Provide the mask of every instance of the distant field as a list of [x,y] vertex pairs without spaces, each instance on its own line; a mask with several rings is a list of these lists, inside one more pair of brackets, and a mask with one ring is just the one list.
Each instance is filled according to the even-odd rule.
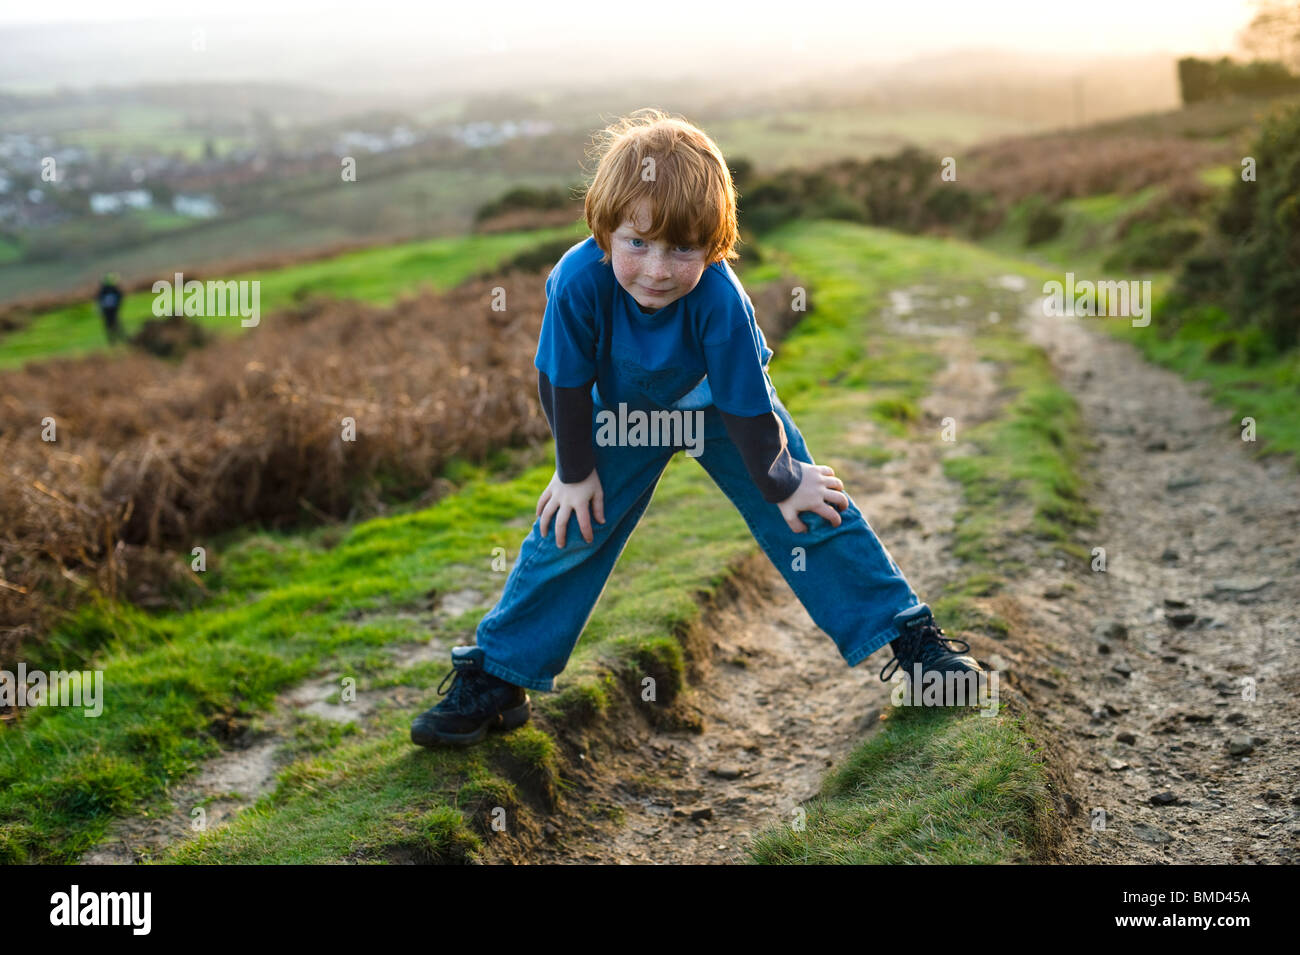
[[[440,289],[452,287],[471,275],[487,269],[529,247],[570,233],[576,242],[587,232],[578,222],[574,226],[532,231],[442,238],[375,247],[331,258],[278,269],[222,276],[222,280],[261,280],[259,308],[261,317],[311,295],[386,304],[426,283]],[[102,321],[92,302],[48,312],[34,319],[28,327],[0,338],[0,367],[12,367],[34,359],[81,354],[107,348]],[[152,316],[152,292],[128,294],[123,305],[122,324],[129,335]],[[238,317],[199,319],[208,329],[237,334],[241,329]]]
[[1254,125],[1260,113],[1290,104],[1300,103],[1300,95],[1272,97],[1238,97],[1198,103],[1191,106],[1142,114],[1089,125],[1084,131],[1094,137],[1134,135],[1145,137],[1176,135],[1186,138],[1228,142],[1233,134],[1245,127]]
[[1042,129],[1044,125],[1005,117],[966,112],[915,109],[897,110],[873,110],[859,106],[815,111],[781,111],[757,117],[707,123],[707,128],[727,157],[747,157],[762,171],[770,172],[780,168],[817,166],[844,157],[865,158],[892,152],[909,143],[934,148],[947,145],[968,145],[989,138],[1024,134]]
[[[133,131],[141,137],[156,137],[161,134],[177,132],[183,128],[185,117],[183,109],[159,106],[125,105],[107,109],[90,106],[68,104],[36,110],[8,112],[0,115],[0,131],[18,131],[35,130],[56,135],[62,139],[79,133],[103,130]],[[153,138],[139,138],[138,145],[149,145],[157,140]]]
[[[368,180],[363,156],[357,182],[338,187],[315,188],[236,218],[178,224],[164,216],[144,220],[148,234],[110,243],[114,251],[89,255],[74,252],[44,261],[21,263],[0,249],[0,302],[87,285],[109,270],[128,276],[167,271],[178,263],[192,264],[324,246],[341,241],[406,234],[451,235],[466,232],[478,207],[515,187],[566,187],[582,178],[581,159],[588,130],[573,132],[573,165],[565,170],[521,166],[528,156],[484,150],[458,168],[433,166]],[[698,117],[729,158],[747,158],[761,170],[814,166],[843,157],[864,158],[895,151],[909,142],[936,148],[971,144],[984,139],[1036,131],[1042,125],[975,113],[932,110],[875,111],[864,108],[780,111],[762,117],[712,121]],[[72,131],[64,137],[86,146],[176,143],[184,150],[201,149],[202,137],[181,129],[182,116],[175,110],[140,108],[120,111],[111,128],[104,117],[61,111],[56,122]],[[66,227],[69,244],[83,240],[87,226],[112,230],[113,220],[85,220]],[[55,229],[42,240],[57,249],[60,233]]]
[[91,150],[126,151],[146,146],[167,154],[179,154],[190,161],[203,158],[205,143],[210,140],[218,156],[224,155],[236,148],[249,145],[246,139],[229,136],[211,136],[200,130],[169,131],[158,133],[148,127],[136,127],[120,125],[114,128],[92,129],[71,131],[63,135],[64,142]]
[[[159,235],[104,255],[35,263],[11,262],[0,247],[0,301],[9,301],[39,293],[71,290],[97,281],[108,270],[125,276],[163,274],[177,266],[310,249],[367,237],[419,233],[450,236],[466,232],[478,207],[516,186],[565,186],[573,177],[513,174],[491,170],[429,168],[367,182],[363,165],[357,182],[293,198],[253,215],[237,219],[191,220],[179,227],[164,215],[148,225]],[[91,219],[65,227],[70,238],[95,225]]]
[[[520,149],[475,151],[462,167],[429,166],[387,176],[367,177],[363,160],[358,181],[341,186],[325,185],[269,202],[245,215],[229,219],[179,222],[168,213],[150,213],[129,223],[116,223],[122,234],[119,242],[111,219],[85,220],[30,236],[50,247],[50,259],[20,262],[24,247],[0,238],[0,302],[88,286],[109,270],[128,276],[164,274],[176,267],[317,248],[347,241],[384,241],[396,235],[457,235],[470,229],[476,209],[515,186],[562,187],[579,182],[586,130],[572,132],[572,164],[561,168],[554,155],[537,156]],[[967,148],[979,142],[1041,132],[1043,124],[968,111],[908,109],[894,111],[855,107],[818,110],[787,110],[734,119],[695,117],[718,141],[728,159],[748,158],[761,172],[788,167],[812,167],[841,158],[891,154],[909,142],[935,150]],[[1107,137],[1179,136],[1204,141],[1222,141],[1252,122],[1252,113],[1270,104],[1225,102],[1094,124],[1077,133],[1090,142]],[[121,110],[113,131],[102,132],[103,118],[62,109],[50,125],[86,130],[85,136],[168,138],[178,133],[182,119],[179,111],[156,108]],[[275,191],[291,192],[300,184],[289,180],[274,184]],[[422,118],[450,119],[449,107]],[[12,114],[1,129],[22,121],[25,114]],[[1217,170],[1220,186],[1233,170]],[[89,247],[112,248],[111,252],[85,252]],[[66,242],[69,252],[61,255],[59,242]],[[1065,246],[1078,236],[1065,236]],[[93,231],[105,230],[102,241]]]

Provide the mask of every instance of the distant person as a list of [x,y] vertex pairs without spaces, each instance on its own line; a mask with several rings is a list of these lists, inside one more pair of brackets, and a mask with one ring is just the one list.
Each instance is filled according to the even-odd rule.
[[117,283],[117,273],[108,273],[105,277],[97,295],[96,300],[102,314],[108,339],[111,344],[124,338],[119,319],[119,312],[124,296]]
[[[733,180],[717,144],[695,126],[654,112],[643,121],[619,123],[585,197],[585,217],[593,235],[569,248],[550,273],[536,359],[541,402],[556,440],[557,471],[538,501],[533,529],[524,541],[497,604],[477,625],[475,646],[454,647],[443,700],[412,720],[411,740],[419,745],[468,744],[482,740],[490,729],[512,729],[530,719],[529,690],[551,692],[665,468],[679,447],[602,439],[593,433],[593,410],[683,411],[703,417],[701,466],[728,497],[816,623],[828,633],[848,667],[887,647],[893,654],[880,679],[900,669],[912,680],[944,687],[944,705],[955,705],[949,678],[987,676],[962,641],[947,637],[828,465],[818,465],[766,373],[770,355],[747,294],[727,261],[738,236]],[[797,546],[807,569],[786,572]],[[653,157],[657,176],[643,178],[646,157]],[[797,688],[787,701],[798,706]]]

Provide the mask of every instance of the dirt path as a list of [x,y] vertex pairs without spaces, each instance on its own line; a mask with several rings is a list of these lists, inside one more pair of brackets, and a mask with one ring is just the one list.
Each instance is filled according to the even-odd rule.
[[1090,462],[1101,523],[1085,546],[1106,548],[1106,572],[1085,566],[1034,575],[1017,588],[1030,625],[1054,645],[1058,678],[1040,682],[1039,709],[1075,755],[1075,790],[1085,807],[1074,833],[1081,862],[1300,862],[1300,791],[1295,770],[1300,759],[1300,682],[1296,655],[1300,594],[1300,479],[1286,460],[1254,461],[1236,423],[1253,409],[1223,410],[1206,401],[1203,388],[1145,362],[1135,350],[1074,318],[1040,318],[1025,324],[1031,339],[1047,347],[1064,385],[1074,393],[1098,447]]
[[[829,638],[816,626],[767,557],[758,552],[736,574],[738,593],[707,611],[704,629],[714,637],[703,670],[681,702],[701,730],[665,731],[630,725],[621,747],[586,753],[572,805],[535,861],[542,863],[727,863],[744,861],[747,840],[767,827],[788,823],[800,802],[816,794],[825,771],[871,734],[889,698],[889,687],[877,678],[890,653],[880,650],[853,670],[846,667]],[[944,455],[970,453],[963,445],[893,438],[865,419],[857,423],[843,448],[811,448],[819,463],[832,462],[851,495],[924,600],[952,573],[949,538],[962,489],[941,472]],[[995,413],[999,398],[995,366],[975,357],[968,312],[952,323],[970,302],[935,297],[928,311],[917,302],[930,289],[896,294],[884,317],[896,334],[923,337],[949,360],[921,407],[937,435],[943,417],[960,407],[970,425]],[[870,445],[887,447],[898,457],[872,468],[853,452]],[[950,310],[947,325],[939,302]]]
[[[1051,356],[1063,386],[1075,394],[1096,447],[1085,466],[1100,521],[1080,542],[1106,549],[1106,571],[1039,558],[988,605],[1013,623],[1013,640],[975,646],[982,660],[1006,672],[1064,746],[1065,768],[1080,806],[1062,862],[1296,862],[1300,843],[1296,645],[1300,584],[1300,481],[1287,461],[1251,461],[1229,415],[1206,401],[1202,388],[1145,362],[1133,349],[1074,319],[1046,320],[1030,292],[1027,306],[1002,313]],[[888,698],[875,676],[885,657],[848,671],[768,562],[760,554],[741,572],[742,599],[714,609],[707,623],[715,638],[706,674],[692,700],[701,733],[637,731],[620,750],[595,755],[580,782],[585,808],[566,819],[562,838],[538,855],[538,862],[736,862],[752,834],[787,819],[798,802],[815,793],[824,770],[869,734]],[[836,468],[922,597],[954,572],[948,537],[961,491],[940,472],[943,455],[968,453],[968,448],[891,439],[864,424],[856,437],[890,447],[900,456],[881,468]],[[926,337],[949,362],[924,405],[930,425],[959,407],[965,427],[992,414],[1000,402],[996,367],[977,360],[968,322],[951,323],[969,303],[913,290],[895,292],[886,318],[895,334]],[[1007,290],[1022,286],[1013,276],[995,280]]]

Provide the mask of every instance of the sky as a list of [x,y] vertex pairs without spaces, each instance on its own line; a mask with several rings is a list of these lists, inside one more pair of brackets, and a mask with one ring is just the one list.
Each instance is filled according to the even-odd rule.
[[909,54],[959,45],[998,46],[1027,50],[1058,49],[1062,55],[1083,52],[1143,52],[1158,49],[1224,49],[1252,14],[1249,0],[1091,0],[1080,2],[932,0],[918,3],[869,3],[859,7],[821,0],[737,5],[661,0],[644,4],[538,3],[534,0],[422,6],[390,0],[368,0],[364,3],[321,0],[223,0],[219,3],[177,3],[173,0],[63,0],[52,4],[0,4],[0,24],[98,22],[151,18],[199,22],[227,17],[278,24],[282,30],[309,32],[326,20],[360,40],[409,35],[414,27],[467,37],[495,37],[508,44],[625,40],[633,51],[650,36],[696,47],[730,34],[732,43],[770,45],[806,31],[837,47],[887,46]]
[[[805,77],[869,64],[886,65],[955,49],[1006,49],[1086,67],[1088,57],[1152,53],[1214,55],[1233,52],[1236,36],[1253,15],[1251,0],[989,0],[941,0],[856,4],[819,0],[739,5],[678,0],[597,4],[525,1],[421,4],[391,0],[226,0],[185,4],[170,0],[61,0],[57,3],[0,3],[0,39],[11,62],[0,70],[0,84],[31,87],[148,78],[299,79],[317,85],[379,88],[404,78],[416,83],[435,64],[445,73],[544,81],[587,74],[602,81],[656,79],[697,69],[703,74],[727,70],[758,85],[772,76]],[[201,35],[204,55],[189,55],[194,38]],[[30,29],[35,24],[59,24],[63,29]]]

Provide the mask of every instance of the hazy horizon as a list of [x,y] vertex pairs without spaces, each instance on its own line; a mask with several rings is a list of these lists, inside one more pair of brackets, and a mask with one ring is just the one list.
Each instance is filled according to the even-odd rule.
[[880,13],[817,2],[801,4],[789,22],[751,8],[742,19],[723,7],[700,8],[677,2],[657,4],[652,15],[612,6],[584,20],[562,8],[541,9],[521,3],[499,3],[467,10],[411,11],[383,0],[358,8],[290,0],[271,3],[242,0],[180,14],[160,0],[126,0],[110,8],[75,0],[53,7],[12,7],[0,11],[0,40],[9,51],[0,67],[0,89],[29,93],[65,87],[187,81],[290,82],[338,92],[403,94],[442,89],[514,89],[581,84],[586,76],[613,86],[706,77],[724,88],[753,91],[845,73],[888,68],[920,59],[1005,54],[1005,59],[1085,73],[1095,58],[1229,54],[1253,10],[1247,0],[1224,0],[1173,9],[1154,0],[1111,0],[1049,8],[1018,2],[980,11],[952,0]]

